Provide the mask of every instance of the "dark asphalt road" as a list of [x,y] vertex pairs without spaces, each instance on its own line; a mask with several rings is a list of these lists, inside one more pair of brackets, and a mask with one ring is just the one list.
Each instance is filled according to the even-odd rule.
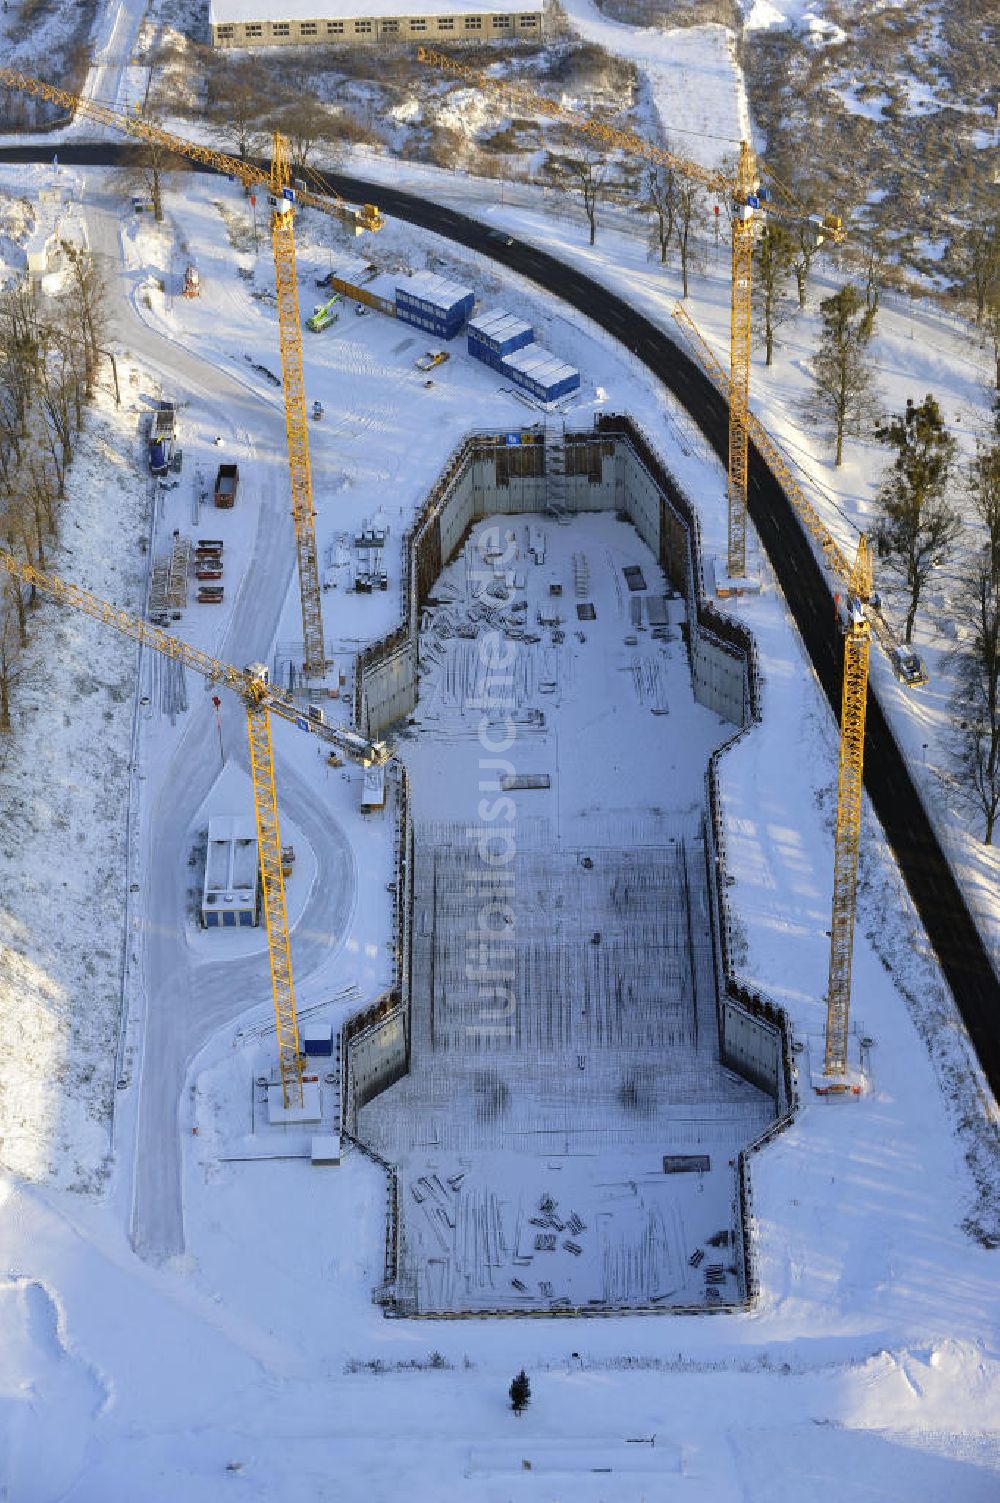
[[[1000,1100],[1000,983],[875,696],[870,691],[865,746],[865,786],[955,998],[995,1097]],[[376,202],[382,210],[490,256],[578,309],[628,347],[686,408],[726,465],[728,461],[727,414],[725,401],[686,353],[621,298],[537,248],[515,241],[457,212],[387,186],[339,174],[327,174],[329,183],[349,202]],[[835,717],[839,722],[842,651],[830,589],[787,497],[759,454],[751,449],[748,483],[749,512]],[[121,148],[110,143],[58,145],[59,161],[68,164],[118,166]],[[0,161],[51,161],[53,148],[0,148]]]

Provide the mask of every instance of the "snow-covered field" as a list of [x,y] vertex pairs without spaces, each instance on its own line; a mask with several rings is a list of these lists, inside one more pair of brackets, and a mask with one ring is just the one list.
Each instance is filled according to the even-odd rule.
[[[869,1092],[856,1102],[805,1100],[793,1128],[752,1160],[753,1233],[763,1295],[751,1315],[586,1321],[384,1321],[369,1296],[381,1276],[384,1190],[379,1170],[355,1152],[330,1169],[293,1156],[245,1163],[256,1075],[268,1062],[269,984],[258,935],[200,935],[190,923],[191,852],[208,817],[247,800],[241,710],[223,706],[224,776],[215,716],[199,682],[186,685],[191,708],[169,724],[143,665],[129,872],[123,871],[136,649],[44,605],[52,620],[33,637],[15,741],[3,751],[7,837],[0,848],[4,1175],[0,1193],[0,1480],[11,1500],[215,1499],[230,1486],[251,1498],[645,1500],[672,1497],[797,1503],[825,1484],[854,1499],[992,1500],[1000,1486],[996,1252],[996,1115],[877,827],[865,818],[854,985],[855,1023],[868,1045]],[[234,250],[227,228],[248,211],[233,185],[196,181],[169,195],[168,229],[135,228],[94,171],[85,186],[90,241],[117,261],[118,341],[137,376],[119,413],[104,396],[73,474],[55,570],[135,608],[141,605],[149,516],[138,429],[141,408],[158,392],[182,400],[183,475],[157,506],[154,552],[175,529],[226,537],[226,603],[189,609],[177,630],[240,664],[300,633],[287,515],[280,394],[255,367],[279,365],[267,248]],[[789,1009],[803,1082],[823,1023],[837,732],[762,558],[764,592],[733,606],[756,633],[764,679],[764,723],[722,760],[727,850],[742,975]],[[376,515],[390,528],[388,593],[355,597],[337,584],[323,596],[327,634],[345,670],[353,647],[392,626],[400,600],[396,544],[449,451],[468,427],[510,428],[536,418],[456,346],[428,390],[412,366],[427,337],[390,320],[345,312],[329,332],[304,336],[307,392],[327,409],[311,432],[320,555],[331,568],[353,530]],[[308,737],[277,727],[278,798],[303,859],[289,888],[299,1006],[334,1021],[380,994],[390,972],[391,824],[358,813],[359,772],[328,770]],[[707,548],[724,547],[725,475],[629,354],[481,260],[393,223],[369,249],[385,267],[427,264],[475,285],[483,301],[531,317],[544,343],[585,373],[569,421],[587,423],[598,408],[632,411],[700,507]],[[775,368],[752,371],[755,409],[812,480],[810,493],[845,546],[869,515],[880,455],[855,445],[842,472],[795,416],[816,316],[809,312],[785,326]],[[932,389],[963,436],[985,413],[987,365],[965,331],[888,308],[880,315],[877,359],[887,408]],[[496,185],[440,188],[605,279],[669,326],[677,278],[648,264],[642,239],[602,230],[592,249],[576,221],[495,202]],[[947,585],[917,633],[934,675],[929,688],[907,696],[875,653],[874,677],[934,808],[948,715],[941,666]],[[987,926],[997,922],[995,860],[941,807]],[[722,353],[726,340],[726,262],[711,258],[691,297],[693,315]],[[299,232],[301,305],[307,315],[337,232],[303,217]],[[221,452],[239,458],[244,486],[235,512],[218,513],[197,499]],[[127,898],[125,1090],[111,1090]],[[509,1414],[506,1387],[524,1364],[534,1397],[522,1420]],[[186,259],[202,271],[202,299],[178,297]],[[117,1108],[113,1158],[105,1126],[112,1098]]]

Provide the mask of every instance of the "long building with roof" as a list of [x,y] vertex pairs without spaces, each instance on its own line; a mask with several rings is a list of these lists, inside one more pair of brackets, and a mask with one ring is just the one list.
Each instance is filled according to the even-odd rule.
[[512,41],[541,39],[543,28],[543,0],[495,0],[488,6],[478,7],[467,0],[429,0],[423,12],[410,0],[210,0],[209,21],[213,47],[226,48],[327,45],[386,45],[405,42]]

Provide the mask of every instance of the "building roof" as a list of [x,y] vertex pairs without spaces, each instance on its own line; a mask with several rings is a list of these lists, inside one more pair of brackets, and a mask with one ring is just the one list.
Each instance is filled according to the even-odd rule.
[[474,289],[467,287],[428,271],[419,271],[402,281],[396,281],[396,292],[424,300],[436,308],[447,310],[474,295]]
[[372,261],[366,257],[338,251],[332,263],[331,274],[337,278],[355,285],[371,280],[377,269]]
[[482,339],[489,339],[500,343],[511,337],[533,332],[532,326],[525,321],[502,310],[496,310],[483,313],[470,320],[467,326],[468,332],[479,335]]
[[203,906],[221,910],[228,906],[245,907],[254,903],[258,877],[257,829],[254,817],[236,816],[220,816],[209,819],[209,827],[203,902]]
[[503,357],[503,363],[506,367],[515,369],[537,381],[550,385],[579,373],[575,368],[571,367],[536,343],[532,343]]
[[542,13],[542,0],[492,0],[487,4],[479,0],[210,0],[209,21],[211,25],[253,22],[273,22],[351,19],[366,17],[396,17],[483,14],[501,14]]

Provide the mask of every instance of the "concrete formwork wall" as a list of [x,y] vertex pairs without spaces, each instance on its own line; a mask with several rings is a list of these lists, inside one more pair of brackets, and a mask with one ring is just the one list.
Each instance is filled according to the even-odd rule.
[[413,712],[417,698],[417,660],[412,641],[407,633],[406,640],[394,647],[372,654],[372,658],[357,676],[359,690],[354,717],[357,728],[370,740],[378,739],[386,728]]
[[440,538],[440,561],[442,567],[450,560],[474,520],[485,513],[483,509],[487,496],[493,493],[494,486],[484,484],[484,466],[481,461],[475,461],[455,479],[446,498],[442,504],[437,524]]
[[620,509],[628,516],[639,535],[658,561],[661,556],[660,538],[663,526],[664,499],[662,489],[628,445],[618,445],[618,460],[622,473]]
[[[688,603],[690,661],[695,699],[735,725],[744,725],[748,713],[747,634],[741,634],[700,595],[699,537],[693,510],[677,486],[621,420],[614,420],[618,435],[628,441],[583,434],[568,435],[565,444],[566,468],[561,505],[572,511],[620,510],[627,516]],[[395,632],[359,656],[355,682],[355,723],[372,738],[412,711],[416,703],[418,666],[416,644],[420,605],[445,564],[452,558],[474,522],[488,515],[515,515],[545,509],[545,449],[541,443],[510,446],[472,437],[453,454],[407,540],[404,555],[407,630]]]
[[598,431],[619,433],[628,442],[622,445],[620,505],[651,546],[650,496],[660,497],[657,556],[671,584],[686,596],[690,629],[690,653],[695,696],[739,728],[736,737],[712,756],[706,780],[709,812],[706,843],[717,981],[720,1053],[724,1063],[774,1095],[779,1115],[787,1113],[793,1100],[787,1018],[771,1001],[741,984],[734,973],[729,944],[730,923],[725,884],[725,853],[718,787],[718,761],[760,718],[760,694],[753,637],[740,623],[721,612],[703,595],[700,530],[696,513],[685,494],[663,467],[644,435],[628,417],[611,416],[597,420]]
[[746,662],[729,647],[698,628],[691,636],[690,651],[692,678],[695,699],[701,704],[713,710],[734,725],[740,726],[744,723],[746,703]]
[[409,1061],[408,1034],[408,1009],[403,1005],[399,1005],[349,1039],[349,1086],[347,1107],[350,1119],[350,1130],[354,1131],[357,1111],[407,1073]]
[[[753,638],[741,624],[718,611],[703,595],[700,532],[694,507],[662,466],[645,436],[629,418],[611,416],[595,421],[597,436],[575,435],[568,439],[563,506],[572,510],[616,509],[627,515],[687,603],[691,660],[695,697],[740,728],[735,742],[760,718],[760,695]],[[373,736],[414,705],[416,696],[416,645],[421,603],[476,519],[494,513],[512,515],[546,509],[543,446],[505,449],[501,441],[472,437],[452,454],[407,540],[404,555],[404,621],[400,629],[359,656],[355,688],[356,722]],[[740,1259],[747,1296],[757,1291],[750,1247],[745,1237],[749,1187],[748,1155],[789,1121],[795,1108],[787,1019],[781,1009],[737,981],[731,960],[717,766],[724,747],[712,757],[707,776],[709,813],[706,844],[712,914],[711,927],[718,987],[717,1015],[722,1062],[774,1096],[779,1118],[759,1142],[739,1155]],[[349,1024],[351,1088],[344,1096],[350,1113],[407,1073],[409,1051],[410,935],[400,941],[397,981],[402,995],[389,1013]],[[413,835],[404,818],[402,878],[397,884],[397,910],[412,913]]]
[[[567,438],[562,506],[571,511],[615,509],[627,515],[687,604],[694,696],[740,728],[735,741],[760,718],[760,695],[753,638],[740,623],[718,611],[703,595],[700,532],[694,507],[662,466],[642,432],[628,418],[610,417],[596,420],[597,437],[579,434]],[[421,605],[441,571],[477,519],[493,513],[513,515],[546,509],[545,455],[541,444],[507,448],[497,439],[471,437],[452,454],[405,544],[403,577],[404,621],[397,631],[359,656],[355,687],[356,723],[374,736],[415,705],[417,688],[416,645]],[[739,1156],[739,1259],[747,1297],[757,1292],[752,1254],[746,1234],[749,1198],[748,1155],[789,1121],[795,1105],[786,1017],[780,1009],[736,980],[731,960],[717,766],[724,747],[714,754],[707,773],[709,815],[706,844],[717,989],[717,1012],[721,1061],[773,1096],[779,1118],[760,1141]],[[406,1074],[409,1064],[410,936],[405,915],[412,922],[414,848],[412,826],[404,812],[397,865],[397,917],[405,926],[397,937],[396,995],[390,1008],[348,1024],[350,1082],[344,1102],[353,1126],[357,1109]]]
[[753,1015],[731,997],[723,997],[720,1009],[720,1055],[722,1062],[770,1094],[778,1103],[781,1099],[783,1076],[782,1041],[779,1029],[764,1019]]
[[619,446],[608,441],[598,442],[591,438],[586,442],[566,441],[566,469],[561,503],[570,512],[586,512],[620,509],[617,499],[617,478],[619,466],[616,451]]

